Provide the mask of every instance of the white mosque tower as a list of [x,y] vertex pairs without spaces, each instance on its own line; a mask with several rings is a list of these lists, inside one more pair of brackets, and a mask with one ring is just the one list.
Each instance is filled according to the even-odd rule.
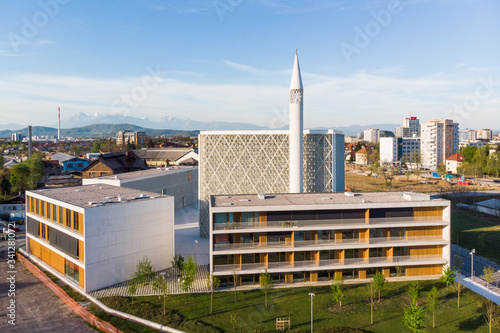
[[301,77],[297,51],[296,52],[290,88],[290,105],[289,138],[290,178],[290,193],[303,193],[303,87]]

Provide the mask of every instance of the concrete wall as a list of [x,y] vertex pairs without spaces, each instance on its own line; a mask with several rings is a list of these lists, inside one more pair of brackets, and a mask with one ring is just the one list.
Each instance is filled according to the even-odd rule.
[[170,267],[174,254],[175,247],[174,238],[174,197],[153,199],[139,200],[124,204],[96,207],[85,209],[85,291],[89,292],[109,286],[130,279],[135,272],[137,263],[146,255],[156,271]]

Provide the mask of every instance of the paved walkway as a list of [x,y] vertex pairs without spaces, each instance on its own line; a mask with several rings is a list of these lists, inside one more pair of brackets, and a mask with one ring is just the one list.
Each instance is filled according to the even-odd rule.
[[[154,290],[151,282],[158,276],[163,273],[165,273],[165,277],[167,281],[169,294],[180,294],[184,293],[180,286],[180,273],[178,269],[174,268],[170,268],[156,273],[155,278],[147,281],[146,283],[137,287],[137,293],[133,296],[141,296],[158,295],[158,292]],[[127,281],[109,287],[104,289],[98,290],[90,293],[90,295],[96,298],[100,298],[114,296],[130,296],[127,285],[128,281]],[[207,286],[208,266],[204,265],[198,267],[198,268],[193,285],[189,292],[191,293],[200,292],[208,292],[209,290]]]
[[[0,332],[19,333],[31,332],[44,333],[61,332],[84,333],[97,332],[89,327],[85,321],[71,310],[67,305],[39,280],[19,263],[16,263],[15,297],[9,298],[8,295],[9,286],[6,282],[8,268],[6,261],[0,261],[0,268],[1,275],[0,286]],[[11,299],[15,300],[15,313],[16,317],[15,326],[8,324],[9,319],[6,315],[7,307]]]
[[175,211],[175,250],[176,254],[181,254],[186,260],[189,255],[195,256],[197,260],[198,265],[209,265],[209,238],[200,238],[199,227],[199,217],[198,202],[196,203],[182,208]]

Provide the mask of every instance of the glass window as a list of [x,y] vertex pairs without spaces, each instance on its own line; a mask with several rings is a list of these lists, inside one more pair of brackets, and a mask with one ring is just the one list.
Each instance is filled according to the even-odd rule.
[[47,219],[52,220],[52,213],[51,215],[52,211],[52,204],[48,203],[47,204]]
[[67,209],[66,208],[66,212],[65,227],[66,227],[70,228],[71,226],[71,210]]
[[41,216],[45,216],[45,202],[40,200],[40,214]]
[[79,216],[78,212],[74,211],[73,213],[74,219],[74,230],[80,231],[79,230]]
[[66,259],[65,260],[65,276],[69,278],[75,282],[79,283],[79,268],[77,265]]
[[254,254],[242,254],[242,262],[243,264],[254,263]]
[[305,273],[303,272],[294,272],[293,275],[293,282],[304,282],[305,280]]
[[59,207],[59,211],[58,218],[57,222],[60,224],[63,224],[63,220],[64,216],[63,211],[63,207]]
[[251,233],[245,233],[241,234],[241,243],[253,243],[253,234]]
[[52,221],[57,221],[57,215],[56,217],[57,211],[57,206],[53,204],[52,207]]
[[304,261],[305,259],[305,253],[301,251],[302,252],[295,252],[294,255],[294,261]]

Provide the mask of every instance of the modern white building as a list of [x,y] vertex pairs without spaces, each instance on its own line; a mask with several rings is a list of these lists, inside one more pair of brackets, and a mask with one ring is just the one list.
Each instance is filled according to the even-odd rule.
[[474,132],[476,132],[476,139],[481,140],[479,139],[488,140],[492,140],[493,136],[493,134],[492,130],[488,129],[478,129]]
[[429,195],[417,193],[385,192],[347,193],[320,193],[212,196],[210,202],[210,272],[220,277],[223,284],[250,285],[259,283],[259,275],[266,270],[270,273],[275,283],[286,283],[328,281],[338,276],[347,279],[369,279],[380,271],[386,278],[396,277],[398,270],[408,279],[437,278],[442,274],[442,265],[450,262],[450,201],[441,199],[430,199]]
[[30,256],[37,258],[40,264],[72,286],[87,293],[130,279],[135,272],[137,263],[146,256],[157,271],[168,268],[174,255],[174,197],[102,184],[83,186],[26,191],[27,218],[26,249]]
[[453,154],[457,151],[459,146],[458,131],[458,123],[453,123],[453,120],[444,119],[439,120],[431,120],[421,125],[421,154],[422,164],[423,164],[429,167],[437,167],[440,163],[444,163],[445,159]]
[[364,129],[364,141],[378,143],[380,139],[380,130],[374,128]]
[[170,166],[172,167],[156,168],[118,174],[91,178],[82,178],[82,185],[105,184],[161,194],[173,196],[175,200],[174,209],[178,209],[198,202],[198,167],[188,166]]
[[381,137],[380,140],[380,163],[391,163],[396,162],[400,160],[400,152],[399,150],[401,139],[396,137]]
[[303,130],[303,102],[304,94],[297,55],[295,55],[293,71],[289,94],[290,112],[290,130],[252,131],[201,131],[199,137],[199,170],[200,232],[203,237],[209,237],[209,203],[211,195],[305,192],[343,192],[345,187],[344,176],[344,134],[333,130],[317,131]]

